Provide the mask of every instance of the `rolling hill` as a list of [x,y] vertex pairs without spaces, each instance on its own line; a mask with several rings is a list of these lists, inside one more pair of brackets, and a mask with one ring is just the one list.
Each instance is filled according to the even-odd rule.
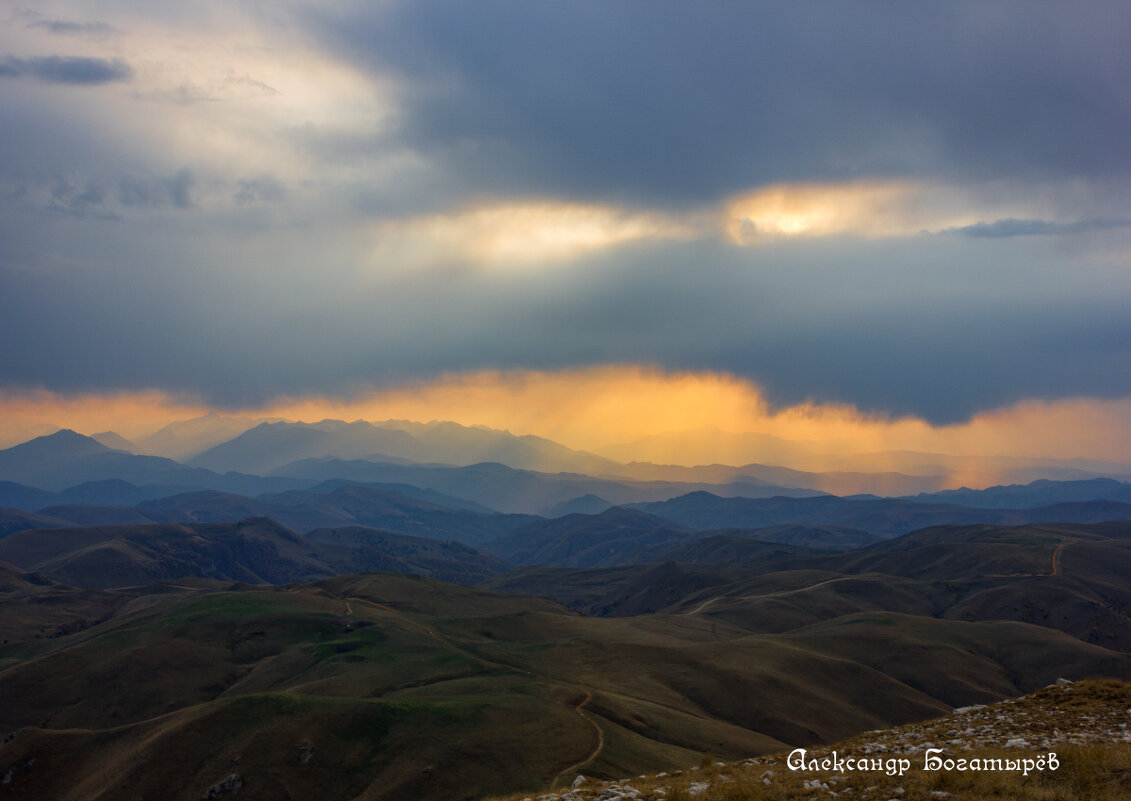
[[307,541],[270,520],[260,518],[233,523],[180,525],[101,526],[31,530],[14,533],[0,541],[0,561],[45,574],[62,583],[89,588],[123,587],[194,576],[254,583],[282,583],[320,577],[336,572],[318,558]]
[[[195,492],[144,502],[136,509],[153,520],[173,523],[228,522],[249,517],[268,517],[296,531],[307,532],[315,529],[357,525],[415,536],[450,539],[473,544],[493,539],[532,520],[529,516],[504,514],[490,511],[472,511],[477,505],[429,491],[409,488],[410,493],[380,488],[387,485],[358,485],[339,482],[329,482],[311,490],[263,495],[257,498],[218,492]],[[421,499],[434,498],[444,504]]]
[[402,535],[356,526],[319,530],[304,538],[264,517],[230,523],[206,523],[146,525],[112,525],[24,530],[0,539],[0,559],[26,571],[34,571],[71,586],[103,589],[141,585],[161,581],[192,578],[276,584],[333,576],[356,570],[378,570],[431,576],[445,580],[468,583],[484,582],[510,569],[509,562],[458,543]]
[[945,526],[923,530],[855,551],[832,553],[758,541],[746,536],[711,534],[659,555],[670,562],[580,569],[545,566],[525,567],[491,581],[489,586],[502,591],[546,595],[587,614],[619,616],[650,613],[702,615],[755,632],[780,633],[849,614],[882,611],[954,620],[1012,620],[1049,627],[1116,650],[1131,651],[1131,594],[1125,578],[1131,574],[1131,522],[1089,524],[1047,524],[1013,527],[991,526]]
[[863,550],[834,555],[808,556],[777,564],[776,569],[733,582],[721,575],[718,584],[688,595],[664,611],[707,615],[756,631],[784,631],[849,614],[879,610],[957,620],[1013,620],[1051,627],[1090,642],[1123,651],[1131,651],[1131,591],[1125,577],[1131,574],[1131,524],[1066,525],[939,527],[916,532]]
[[[872,731],[837,743],[805,749],[805,768],[800,770],[794,753],[785,751],[731,763],[707,759],[695,768],[602,781],[582,775],[536,791],[494,798],[490,801],[515,801],[536,796],[543,801],[601,801],[609,796],[733,801],[737,799],[772,799],[776,801],[811,801],[815,798],[856,795],[858,783],[867,783],[861,794],[878,798],[949,799],[956,801],[985,801],[990,798],[1037,799],[1045,797],[1066,801],[1123,801],[1126,797],[1126,766],[1131,750],[1126,733],[1125,711],[1131,704],[1131,684],[1110,679],[1076,682],[1061,680],[1028,695],[992,704],[956,709],[944,716],[920,723]],[[945,758],[982,768],[988,759],[1017,761],[1054,753],[1060,767],[1028,770],[925,770],[926,747],[945,742]],[[844,759],[868,754],[899,754],[911,764],[907,771],[886,771],[886,756],[881,758],[884,769],[863,771]]]
[[647,553],[665,551],[695,536],[693,532],[673,526],[669,522],[642,512],[621,507],[614,507],[597,515],[574,514],[550,520],[540,520],[518,528],[505,536],[486,544],[486,548],[519,565],[539,564],[569,567],[595,567],[647,561]]
[[709,616],[692,614],[586,618],[548,600],[500,594],[412,577],[370,573],[273,588],[209,584],[157,585],[96,624],[70,634],[0,646],[0,694],[14,702],[0,706],[0,729],[21,733],[0,744],[0,763],[23,766],[11,775],[11,791],[27,796],[110,800],[139,794],[191,801],[238,786],[240,798],[317,797],[325,799],[464,799],[542,787],[574,772],[610,777],[699,765],[705,753],[729,759],[834,741],[870,729],[935,717],[956,707],[1029,692],[1062,676],[1131,675],[1131,658],[1041,626],[1012,622],[966,622],[890,613],[853,614],[782,634],[758,634]]
[[62,527],[73,525],[68,521],[44,515],[26,512],[18,509],[0,508],[0,538],[19,531],[39,528]]
[[514,565],[493,555],[476,550],[462,543],[401,535],[359,526],[319,529],[310,532],[305,536],[309,541],[333,547],[340,551],[348,550],[356,559],[358,564],[375,571],[421,575],[449,582],[472,585],[484,582],[512,569]]

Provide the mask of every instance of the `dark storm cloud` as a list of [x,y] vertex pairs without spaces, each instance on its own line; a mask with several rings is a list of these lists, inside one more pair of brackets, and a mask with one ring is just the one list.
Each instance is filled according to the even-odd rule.
[[1090,5],[1087,13],[1056,3],[799,3],[702,5],[671,2],[512,3],[496,1],[422,0],[380,7],[356,3],[334,17],[310,17],[332,49],[373,70],[392,70],[409,82],[400,133],[478,190],[546,192],[640,200],[653,205],[709,200],[765,182],[856,178],[867,175],[1014,177],[1097,175],[1131,172],[1131,150],[1124,146],[1131,122],[1131,5],[1111,3]]
[[[1025,266],[1015,272],[980,254],[977,243],[961,238],[944,238],[945,251],[923,255],[920,242],[861,247],[854,253],[815,246],[802,255],[785,250],[760,253],[701,242],[593,258],[562,273],[527,275],[456,272],[439,279],[351,284],[345,292],[326,279],[336,259],[332,234],[311,234],[310,252],[320,252],[319,270],[305,280],[239,273],[247,256],[236,247],[219,249],[212,280],[194,279],[184,266],[207,259],[188,242],[155,239],[137,255],[143,264],[128,275],[92,266],[70,274],[9,271],[3,277],[8,290],[0,301],[0,336],[13,343],[31,329],[37,336],[0,354],[0,369],[11,383],[65,390],[154,387],[201,392],[218,404],[255,404],[278,394],[347,393],[360,382],[387,384],[477,368],[558,368],[600,363],[645,363],[678,370],[724,370],[759,382],[775,404],[812,400],[854,403],[867,410],[921,415],[935,422],[953,422],[980,410],[1034,397],[1119,397],[1131,394],[1130,285],[1106,285],[1101,277],[1080,275],[1058,297],[1038,287],[1057,267],[1028,247],[1032,239],[1009,240],[1010,262]],[[287,274],[286,259],[307,259],[281,245],[272,272]]]
[[[1131,174],[1131,5],[1096,2],[1081,10],[1061,3],[728,3],[409,0],[378,4],[347,1],[301,12],[293,70],[258,69],[252,55],[228,72],[226,39],[199,61],[173,43],[192,36],[199,9],[178,5],[170,30],[107,20],[156,38],[129,51],[155,54],[137,93],[113,92],[80,104],[70,92],[46,91],[31,78],[88,85],[130,78],[129,65],[108,59],[0,58],[0,86],[5,114],[0,130],[0,342],[0,384],[66,391],[153,388],[199,392],[218,404],[252,404],[280,394],[345,393],[362,382],[389,383],[481,368],[552,368],[636,362],[674,369],[727,371],[759,382],[776,404],[813,399],[950,421],[1019,399],[1131,395],[1131,274],[1126,272]],[[867,181],[909,186],[907,216],[936,232],[954,220],[987,220],[945,233],[875,241],[844,236],[821,241],[764,236],[754,248],[733,247],[716,235],[723,199],[769,182]],[[598,201],[629,217],[684,220],[702,236],[692,241],[643,239],[568,262],[512,266],[462,262],[458,252],[470,220],[443,217],[450,210],[518,208],[531,199],[545,205]],[[239,19],[269,44],[295,17],[260,7]],[[419,216],[440,244],[408,242],[402,264],[395,223]],[[375,80],[326,80],[342,58]],[[82,31],[42,26],[27,37]]]
[[1131,218],[1100,218],[1063,223],[1036,219],[1023,219],[1007,218],[994,221],[947,229],[940,233],[953,234],[976,238],[998,238],[1018,236],[1047,235],[1069,235],[1131,226]]
[[80,57],[42,56],[41,57],[23,58],[8,57],[0,60],[0,77],[15,78],[28,76],[50,83],[73,85],[98,85],[112,82],[129,81],[133,75],[133,69],[124,60]]

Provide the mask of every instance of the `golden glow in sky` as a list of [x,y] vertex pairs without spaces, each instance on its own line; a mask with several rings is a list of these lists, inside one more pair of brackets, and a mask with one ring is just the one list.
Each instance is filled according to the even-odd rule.
[[779,184],[763,187],[727,200],[719,209],[665,212],[573,203],[551,199],[520,202],[484,202],[453,212],[382,221],[374,226],[376,262],[412,267],[459,262],[497,269],[565,263],[593,253],[633,243],[721,236],[734,245],[751,246],[785,239],[836,236],[867,238],[911,236],[926,231],[935,232],[1005,217],[1023,218],[1048,212],[1005,188],[980,198],[960,188],[903,181],[836,183],[832,184]]
[[385,221],[376,226],[378,260],[382,262],[421,265],[454,260],[466,261],[480,266],[505,269],[528,265],[542,265],[570,260],[595,252],[641,240],[689,238],[697,233],[693,224],[656,213],[636,213],[599,205],[586,205],[552,201],[519,203],[483,204],[452,213]]
[[[281,399],[260,408],[229,410],[225,413],[313,422],[329,418],[349,420],[446,420],[543,436],[569,446],[618,459],[692,465],[766,463],[815,470],[846,469],[877,471],[907,469],[907,457],[891,455],[892,450],[961,455],[1064,458],[1123,461],[1131,450],[1131,402],[1083,399],[1054,402],[1027,402],[981,414],[963,423],[937,427],[917,418],[894,418],[863,414],[851,406],[810,403],[772,409],[756,385],[729,375],[707,372],[670,373],[639,366],[605,366],[563,371],[487,371],[445,376],[433,381],[364,393],[348,400],[320,397]],[[8,392],[0,396],[1,435],[8,446],[61,425],[89,434],[112,429],[128,438],[147,435],[167,422],[206,414],[206,405],[156,392],[66,397],[44,392],[25,394]],[[980,483],[979,464],[971,463],[969,475],[954,475],[955,483]]]
[[733,198],[725,204],[724,225],[728,239],[737,245],[752,245],[794,237],[848,236],[871,238],[914,235],[926,231],[933,232],[970,225],[986,220],[1039,216],[1049,211],[1036,205],[1032,198],[1024,198],[1006,188],[964,188],[907,181],[861,181],[845,183],[797,183],[766,186]]

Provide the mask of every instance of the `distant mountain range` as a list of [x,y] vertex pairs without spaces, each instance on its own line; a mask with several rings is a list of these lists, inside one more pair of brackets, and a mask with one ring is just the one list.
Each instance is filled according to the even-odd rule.
[[[187,490],[202,489],[248,495],[306,489],[329,480],[347,480],[353,483],[403,484],[448,495],[505,512],[536,513],[587,494],[597,494],[616,503],[660,499],[707,487],[722,492],[759,496],[777,495],[812,496],[816,491],[773,486],[755,480],[727,485],[624,481],[594,478],[576,473],[543,473],[490,462],[459,467],[310,457],[290,462],[267,477],[231,471],[222,474],[204,467],[190,467],[168,459],[113,450],[88,437],[64,430],[0,452],[0,505],[33,510],[42,506],[75,503],[138,503],[127,496],[131,491],[148,499]],[[265,463],[294,456],[298,445],[349,439],[350,431],[398,439],[411,436],[403,431],[382,431],[364,423],[358,428],[331,426],[330,433],[314,427],[267,423],[242,435],[261,446],[249,460]],[[234,443],[218,446],[223,455]],[[525,449],[526,438],[513,438]],[[54,491],[54,496],[38,494],[41,490]],[[105,482],[126,482],[134,488]],[[447,429],[436,428],[438,437]]]
[[318,423],[263,423],[194,457],[188,464],[217,471],[267,474],[300,460],[330,457],[400,463],[408,462],[465,465],[486,462],[498,462],[515,468],[546,472],[604,473],[617,466],[612,461],[570,449],[540,437],[512,435],[508,432],[444,422],[424,424],[395,421],[379,424],[325,420]]
[[365,460],[311,459],[293,463],[274,473],[279,477],[322,481],[336,478],[366,483],[387,482],[411,484],[459,497],[472,498],[485,505],[502,511],[543,515],[564,508],[586,496],[595,496],[614,505],[667,498],[697,490],[709,489],[720,493],[750,497],[811,497],[823,494],[816,491],[775,486],[753,481],[720,485],[682,482],[611,480],[570,473],[549,474],[515,469],[496,463],[485,463],[461,467],[379,463]]
[[264,423],[279,422],[275,419],[270,419],[223,415],[211,412],[200,417],[172,422],[153,433],[135,440],[138,453],[150,454],[185,461],[213,447],[236,437],[255,426]]
[[151,523],[185,524],[231,522],[253,517],[268,518],[299,532],[348,526],[365,526],[408,535],[471,543],[486,542],[539,518],[477,510],[473,504],[457,499],[448,500],[438,493],[409,488],[410,493],[369,486],[331,484],[310,490],[266,495],[257,498],[208,490],[185,493],[144,501],[134,506],[112,505],[62,505],[50,506],[35,514],[0,507],[0,535],[30,528],[61,527],[77,525],[129,525]]
[[760,528],[785,524],[812,526],[845,526],[870,532],[886,538],[934,525],[976,523],[992,523],[1008,525],[1052,521],[1081,523],[1131,519],[1131,504],[1102,500],[1061,503],[1026,509],[980,508],[928,502],[921,498],[913,501],[899,499],[818,497],[814,498],[791,498],[779,497],[764,499],[719,496],[701,491],[659,502],[634,504],[633,507],[698,530],[729,528]]
[[61,430],[48,436],[39,437],[8,449],[0,450],[0,482],[11,482],[52,491],[58,491],[84,483],[113,480],[126,482],[139,486],[155,484],[257,493],[295,487],[297,482],[232,473],[223,476],[206,469],[189,467],[167,458],[134,454],[109,448],[97,441],[69,430]]
[[1029,508],[1054,504],[1103,500],[1131,503],[1131,484],[1107,478],[1095,478],[1082,480],[1056,481],[1040,479],[1024,485],[994,486],[979,491],[965,488],[918,495],[907,499],[928,502],[943,502],[983,508]]
[[[183,464],[167,458],[129,453],[128,443],[113,432],[101,432],[96,439],[64,430],[0,451],[0,504],[22,508],[65,503],[138,503],[142,498],[112,497],[111,487],[98,487],[97,482],[122,481],[143,488],[147,499],[198,488],[250,495],[308,488],[328,480],[409,485],[468,500],[499,511],[558,516],[575,512],[593,513],[617,504],[662,501],[700,489],[716,495],[754,498],[876,494],[929,503],[948,503],[985,508],[1027,508],[1065,502],[1101,500],[1131,502],[1131,485],[1111,478],[1086,478],[1058,481],[1040,479],[1025,485],[999,486],[983,490],[939,489],[945,474],[841,472],[816,473],[762,464],[683,466],[642,463],[621,464],[536,437],[446,422],[414,423],[408,421],[291,423],[212,415],[168,425],[161,436],[187,438],[194,431],[206,440],[237,431]],[[882,455],[916,472],[929,468],[937,461],[954,464],[958,457],[905,453]],[[987,470],[1025,469],[1039,469],[1031,461],[987,459]],[[19,495],[7,482],[70,496],[36,500]],[[1099,464],[1071,462],[1055,467],[1082,475]],[[86,498],[74,497],[73,488],[93,481]],[[139,441],[139,449],[161,432]],[[1113,472],[1131,466],[1110,465]]]
[[[19,511],[0,514],[0,533],[50,526],[230,522],[251,517],[267,517],[296,532],[359,526],[486,547],[512,561],[582,567],[646,562],[705,535],[749,536],[805,547],[849,549],[932,525],[977,523],[1014,525],[1043,522],[1084,523],[1131,518],[1131,485],[1106,478],[948,491],[901,498],[841,497],[766,483],[723,467],[703,468],[702,474],[728,483],[611,479],[573,473],[546,473],[490,463],[456,466],[314,456],[288,462],[268,476],[187,466],[166,458],[129,454],[70,431],[59,431],[0,452],[0,506]],[[251,460],[230,466],[270,465],[313,450],[351,448],[365,452],[379,442],[405,447],[461,437],[470,449],[492,448],[571,459],[547,441],[457,426],[402,424],[402,428],[325,421],[315,426],[265,422],[208,452],[206,461],[228,457]]]
[[[929,453],[901,450],[863,453],[840,452],[835,443],[786,439],[766,434],[723,431],[711,426],[694,430],[668,432],[600,450],[602,456],[631,463],[627,466],[634,471],[647,470],[652,478],[687,480],[678,471],[703,469],[678,467],[689,462],[704,464],[721,460],[740,467],[712,464],[708,468],[736,470],[777,483],[810,487],[841,495],[868,492],[886,495],[899,495],[942,490],[956,474],[983,485],[1008,482],[1027,483],[1038,479],[1071,480],[1105,477],[1131,480],[1131,463],[1091,460]],[[760,464],[746,464],[755,453]],[[875,474],[876,465],[884,465],[885,473]],[[791,465],[793,470],[767,465]]]

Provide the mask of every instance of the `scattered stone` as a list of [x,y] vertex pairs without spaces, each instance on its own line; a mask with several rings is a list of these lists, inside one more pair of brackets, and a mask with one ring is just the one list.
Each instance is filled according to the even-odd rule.
[[226,792],[236,796],[243,787],[243,782],[239,774],[233,773],[218,783],[209,788],[201,798],[201,801],[214,801],[221,798]]
[[11,783],[14,777],[29,770],[36,760],[35,756],[19,760],[11,765],[0,780],[0,784],[7,785]]
[[570,787],[575,789],[583,785],[586,781],[586,776],[579,774],[574,780]]
[[[858,736],[835,746],[814,746],[808,754],[814,758],[828,756],[833,748],[888,758],[939,748],[949,756],[959,756],[963,751],[992,748],[1056,751],[1059,745],[1131,742],[1131,711],[1124,702],[1108,705],[1074,702],[1089,685],[1052,684],[1029,696],[995,703],[958,708],[946,717]],[[852,787],[853,777],[841,775],[801,776],[776,776],[785,769],[784,752],[733,763],[706,763],[699,768],[665,772],[645,777],[638,790],[623,780],[616,782],[589,779],[584,787],[577,776],[572,793],[543,795],[538,801],[659,801],[672,796],[714,799],[733,789],[735,780],[749,782],[747,793],[768,795],[803,786],[804,791],[788,797],[799,799],[850,801],[902,801],[911,797],[928,801],[953,801],[954,793],[924,788],[916,793],[893,785]],[[659,786],[646,784],[681,775],[699,779],[685,787]],[[760,779],[764,790],[755,790]]]

